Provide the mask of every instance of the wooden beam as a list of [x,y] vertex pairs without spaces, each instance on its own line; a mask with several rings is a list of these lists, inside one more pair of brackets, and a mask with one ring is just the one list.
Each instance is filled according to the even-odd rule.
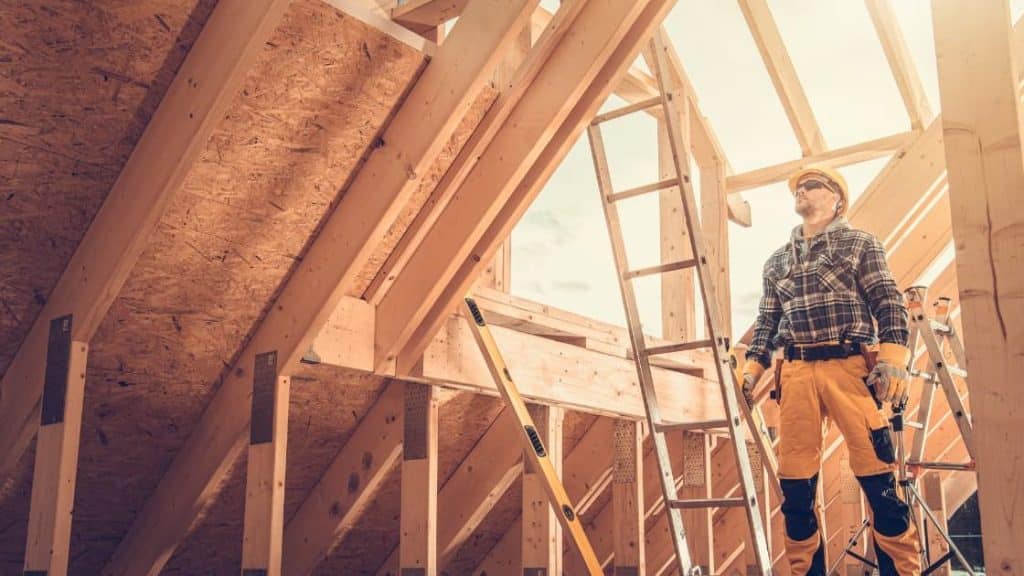
[[644,542],[645,507],[643,481],[643,431],[641,422],[621,420],[616,422],[613,445],[615,454],[613,466],[612,501],[614,524],[613,549],[615,575],[630,576],[646,573]]
[[920,132],[912,131],[892,135],[853,145],[812,155],[807,157],[726,177],[726,186],[730,194],[779,182],[784,182],[794,173],[804,167],[814,164],[820,164],[837,168],[898,153],[918,138]]
[[811,107],[770,10],[766,0],[739,0],[739,4],[786,114],[795,133],[803,154],[807,156],[824,152],[827,148]]
[[[408,46],[429,57],[436,55],[438,42],[429,40],[422,35],[389,19],[381,13],[367,5],[366,0],[321,0],[342,12]],[[425,27],[416,29],[425,31]]]
[[890,0],[864,0],[907,111],[912,129],[919,130],[930,124],[934,116],[922,83],[901,30]]
[[[564,42],[565,50],[556,50],[534,84],[542,89],[524,97],[506,124],[507,128],[494,141],[471,175],[390,290],[378,312],[376,348],[378,363],[395,356],[400,372],[413,366],[441,325],[478,276],[482,262],[491,257],[534,198],[639,51],[640,45],[661,21],[673,0],[651,0],[612,6],[616,8],[584,6],[567,38],[580,34],[600,41],[583,43]],[[450,265],[437,266],[438,260]]]
[[[562,529],[545,490],[543,477],[524,455],[524,469],[522,491],[521,538],[521,557],[522,575],[527,576],[550,574],[562,574]],[[564,412],[561,408],[535,405],[529,405],[529,410],[557,474],[562,477],[562,429]]]
[[108,195],[0,381],[0,449],[0,478],[11,472],[36,431],[44,376],[44,363],[50,319],[70,314],[75,318],[72,341],[88,343],[138,260],[155,226],[233,98],[253,63],[288,6],[288,0],[227,0],[217,5],[179,70]]
[[73,316],[64,316],[50,320],[43,367],[41,410],[35,454],[24,566],[25,574],[36,573],[64,576],[68,570],[70,538],[76,479],[88,347],[86,343],[73,341]]
[[719,162],[714,164],[700,166],[700,201],[702,233],[705,239],[705,254],[708,259],[711,276],[709,280],[714,286],[721,323],[722,336],[732,339],[732,309],[730,271],[730,253],[728,219],[728,202],[724,166]]
[[496,66],[504,49],[526,23],[535,0],[482,0],[471,5],[422,74],[335,208],[238,356],[207,409],[114,554],[105,572],[109,574],[150,574],[159,571],[217,489],[220,482],[243,447],[248,414],[235,408],[246,401],[248,370],[257,351],[277,350],[282,374],[292,371],[360,272],[418,184],[449,139]]
[[438,403],[434,386],[409,382],[404,385],[403,459],[401,469],[401,502],[399,560],[401,574],[422,574],[433,575],[437,573],[437,481]]
[[[632,419],[644,418],[644,413],[633,361],[522,333],[492,325],[490,329],[504,356],[516,359],[515,368],[520,394],[531,402]],[[446,324],[444,331],[427,349],[422,358],[422,369],[407,377],[437,384],[444,384],[491,395],[497,394],[483,357],[475,348],[470,329],[461,316],[452,316]],[[721,417],[723,410],[717,384],[709,380],[659,368],[653,368],[655,387],[663,410],[674,421],[697,421]],[[593,379],[599,375],[603,385],[595,388]]]
[[283,573],[290,575],[309,575],[319,562],[326,558],[352,528],[373,500],[384,478],[396,465],[401,454],[404,423],[404,384],[392,380],[386,386],[367,414],[361,419],[355,430],[285,527],[284,538]]
[[391,12],[392,19],[404,25],[418,28],[435,27],[439,26],[450,20],[459,16],[468,4],[468,0],[408,0],[404,2],[399,0]]
[[254,362],[250,433],[247,466],[245,510],[243,531],[242,572],[253,571],[270,576],[279,576],[281,572],[284,518],[285,480],[290,379],[279,374],[276,351],[257,354]]
[[[438,569],[443,571],[463,543],[468,539],[522,472],[521,451],[517,442],[517,424],[511,411],[503,410],[440,490],[437,508],[443,512],[438,520]],[[377,571],[378,576],[399,573],[398,552],[396,548]]]
[[1017,481],[1024,472],[1024,445],[1020,441],[1024,401],[1016,388],[1016,375],[1024,372],[1024,358],[1020,344],[1024,339],[1024,281],[1020,259],[1024,242],[1024,162],[1022,158],[1018,90],[1009,6],[1007,1],[981,3],[965,11],[961,2],[934,0],[932,4],[945,148],[958,277],[968,364],[971,374],[972,405],[985,564],[990,574],[1007,574],[1024,572],[1024,547],[1019,546],[1019,535],[1024,527],[1024,483]]
[[[681,464],[681,483],[679,494],[680,499],[692,499],[711,498],[711,460],[712,448],[711,437],[707,434],[695,432],[684,432],[682,440],[682,457],[672,461]],[[683,520],[693,564],[701,567],[702,573],[711,574],[717,573],[713,552],[712,509],[696,509],[682,511]]]

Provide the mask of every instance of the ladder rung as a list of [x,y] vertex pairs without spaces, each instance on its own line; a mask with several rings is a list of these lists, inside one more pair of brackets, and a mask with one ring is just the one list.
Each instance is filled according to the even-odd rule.
[[670,507],[677,509],[698,509],[720,507],[744,507],[747,501],[741,497],[734,498],[721,498],[699,499],[673,500],[669,501]]
[[918,461],[908,461],[907,466],[914,466],[926,469],[956,471],[971,471],[976,469],[975,462],[959,463],[940,462]]
[[714,347],[714,340],[702,340],[651,347],[646,349],[647,355],[656,355],[707,348]]
[[676,423],[658,423],[655,427],[658,432],[674,431],[709,430],[719,428],[724,428],[728,426],[728,420],[723,419],[719,420],[701,421],[696,422]]
[[627,115],[636,112],[648,109],[657,106],[661,106],[662,100],[660,95],[645,100],[595,116],[590,125],[595,125]]
[[695,267],[697,262],[696,259],[690,259],[681,261],[624,272],[623,276],[624,281],[639,277]]
[[947,363],[946,367],[951,374],[958,377],[966,379],[967,377],[967,371],[957,366],[949,365]]
[[679,184],[678,178],[670,178],[664,180],[630,189],[625,191],[608,195],[607,200],[613,203],[629,198],[646,194],[670,188]]

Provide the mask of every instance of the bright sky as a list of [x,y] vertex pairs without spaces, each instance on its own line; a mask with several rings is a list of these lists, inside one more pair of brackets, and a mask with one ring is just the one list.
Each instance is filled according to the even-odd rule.
[[[909,120],[863,0],[767,0],[829,148],[837,148],[910,130]],[[799,148],[737,3],[729,0],[681,0],[664,22],[695,88],[702,111],[708,117],[733,168],[737,173],[800,158]],[[582,136],[512,234],[512,294],[624,326],[624,314],[587,139]],[[751,206],[754,224],[750,229],[730,224],[733,333],[739,335],[753,323],[761,290],[761,269],[769,254],[785,243],[793,227],[799,224],[785,183],[743,192]],[[655,121],[641,113],[602,126],[616,191],[658,181]],[[934,111],[940,109],[929,0],[891,0]],[[657,195],[649,195],[620,204],[631,269],[660,263]],[[639,280],[637,290],[645,333],[661,333],[659,279],[655,276]],[[883,158],[842,169],[855,200],[889,159]],[[1024,0],[1011,1],[1015,21],[1024,7]],[[624,103],[613,96],[602,110],[620,107]],[[557,0],[544,0],[541,4],[554,11]]]

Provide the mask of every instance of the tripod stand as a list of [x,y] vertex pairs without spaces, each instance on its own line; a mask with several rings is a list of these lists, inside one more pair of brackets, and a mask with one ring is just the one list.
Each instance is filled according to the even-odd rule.
[[[913,368],[915,360],[911,360],[909,374],[922,379],[923,387],[917,420],[906,424],[916,429],[911,453],[908,457],[903,438],[905,401],[893,406],[889,424],[897,446],[897,480],[909,509],[910,521],[917,526],[925,567],[921,575],[930,574],[955,556],[971,576],[975,574],[939,520],[935,516],[916,486],[916,480],[924,469],[939,470],[974,471],[973,458],[969,463],[922,462],[935,387],[942,387],[968,452],[973,456],[973,427],[953,379],[954,375],[966,379],[967,373],[962,368],[964,361],[963,347],[955,330],[949,321],[949,298],[940,298],[936,304],[936,314],[942,321],[931,320],[922,310],[927,288],[916,286],[905,291],[911,323],[910,348],[915,351],[919,337],[923,342],[933,372],[919,371]],[[925,539],[924,520],[929,520],[950,550],[929,565]],[[874,569],[878,568],[877,564],[853,551],[861,535],[871,524],[866,518],[827,573],[832,574],[839,565],[844,555],[848,554]],[[958,366],[951,366],[945,360],[942,350],[942,339],[948,343]],[[919,520],[914,511],[919,505],[924,517]]]

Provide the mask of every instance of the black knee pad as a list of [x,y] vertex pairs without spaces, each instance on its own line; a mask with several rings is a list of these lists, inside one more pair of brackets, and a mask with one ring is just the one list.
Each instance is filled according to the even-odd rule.
[[893,473],[887,472],[879,475],[857,477],[871,507],[873,513],[875,530],[885,536],[896,536],[901,534],[909,528],[909,507],[899,497],[896,491],[895,480]]
[[789,538],[799,541],[805,540],[818,531],[817,519],[814,513],[814,506],[818,476],[816,475],[808,479],[781,479],[780,484],[784,498],[781,509],[785,519],[786,533]]

